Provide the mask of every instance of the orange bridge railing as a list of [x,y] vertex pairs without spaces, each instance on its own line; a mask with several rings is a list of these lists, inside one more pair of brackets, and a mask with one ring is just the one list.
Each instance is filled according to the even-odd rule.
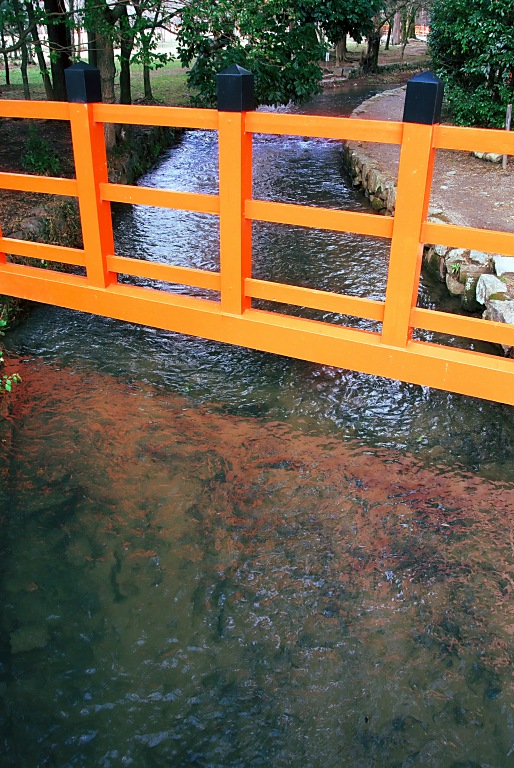
[[[0,101],[0,117],[66,120],[70,122],[76,173],[74,180],[0,172],[0,188],[78,197],[83,237],[83,250],[0,237],[0,293],[261,350],[507,403],[514,404],[514,359],[412,339],[414,328],[514,347],[514,326],[421,308],[417,304],[423,244],[434,243],[514,256],[514,234],[435,223],[427,221],[434,160],[436,149],[492,152],[514,155],[514,133],[439,125],[442,84],[429,73],[413,78],[408,85],[403,122],[253,112],[253,76],[236,66],[218,76],[218,110],[148,106],[107,105],[100,102],[97,70],[80,63],[67,70],[70,103]],[[252,195],[252,138],[255,133],[391,143],[401,146],[395,218],[254,199]],[[252,273],[252,221],[272,222],[390,238],[391,242],[385,302],[253,278]],[[104,123],[170,126],[219,132],[219,195],[188,193],[108,182]],[[120,202],[200,212],[220,217],[220,269],[214,272],[139,260],[115,253],[110,202]],[[252,307],[253,298],[377,321],[380,330],[373,332]],[[117,282],[120,274],[208,289],[219,293],[219,301]],[[85,267],[85,276],[14,263],[7,254]]]

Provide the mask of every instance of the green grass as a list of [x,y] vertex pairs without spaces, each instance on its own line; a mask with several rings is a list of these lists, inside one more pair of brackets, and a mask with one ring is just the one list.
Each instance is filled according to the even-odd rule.
[[[185,106],[189,104],[189,96],[186,84],[186,70],[182,69],[179,63],[171,60],[165,67],[151,71],[151,81],[154,98],[162,103],[173,106]],[[10,71],[11,86],[5,86],[5,73],[0,69],[0,89],[4,98],[23,98],[23,87],[20,69],[12,67]],[[45,100],[45,92],[38,66],[30,66],[28,70],[28,77],[31,94],[31,98],[37,100]],[[143,79],[143,68],[139,64],[131,67],[132,77],[132,96],[135,101],[144,98]]]
[[[166,64],[166,66],[152,71],[151,76],[151,83],[154,99],[167,105],[174,106],[188,106],[190,99],[186,83],[187,71],[180,66],[179,62],[171,61]],[[134,101],[144,98],[143,77],[143,68],[139,65],[132,65],[131,70],[132,96]]]

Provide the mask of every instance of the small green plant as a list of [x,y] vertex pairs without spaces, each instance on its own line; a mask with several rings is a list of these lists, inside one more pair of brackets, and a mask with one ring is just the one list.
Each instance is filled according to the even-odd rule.
[[[0,376],[0,392],[2,391],[11,392],[14,384],[21,382],[21,378],[20,374],[16,373],[5,375]],[[4,366],[4,362],[3,350],[0,349],[0,367]]]
[[60,161],[55,151],[47,140],[41,136],[40,132],[34,123],[30,123],[28,131],[27,149],[26,153],[22,156],[22,164],[25,170],[38,175],[58,175],[61,167]]
[[460,263],[456,262],[451,265],[451,267],[450,271],[453,276],[458,276],[460,272],[460,267],[461,267]]
[[6,392],[11,392],[13,384],[21,382],[21,377],[18,373],[14,373],[10,375],[3,375],[1,378],[1,386]]

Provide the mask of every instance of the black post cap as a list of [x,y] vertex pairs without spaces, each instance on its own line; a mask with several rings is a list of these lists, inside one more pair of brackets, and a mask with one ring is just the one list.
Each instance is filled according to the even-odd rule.
[[427,70],[411,78],[408,82],[404,107],[403,122],[425,124],[432,125],[440,122],[444,87],[444,82]]
[[82,61],[80,61],[65,69],[65,76],[67,96],[69,102],[82,103],[94,103],[102,101],[100,74],[99,69]]
[[217,107],[219,111],[236,112],[250,111],[255,109],[254,88],[254,77],[253,73],[236,64],[229,66],[229,67],[220,73],[216,75],[217,83]]

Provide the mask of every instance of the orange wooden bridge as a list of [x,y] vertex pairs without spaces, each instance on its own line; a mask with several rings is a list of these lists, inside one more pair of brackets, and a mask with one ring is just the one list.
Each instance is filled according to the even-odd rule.
[[[253,78],[247,71],[235,66],[218,76],[218,110],[102,104],[98,71],[79,63],[67,70],[69,103],[0,101],[0,117],[69,120],[77,175],[71,179],[0,173],[1,188],[78,197],[84,248],[76,249],[0,237],[0,293],[270,352],[507,403],[514,404],[514,360],[412,339],[414,328],[514,346],[514,326],[417,307],[417,301],[423,244],[434,243],[514,256],[514,234],[432,223],[427,220],[434,160],[436,149],[494,152],[514,155],[514,133],[439,125],[442,84],[428,72],[414,78],[408,84],[403,122],[395,122],[255,112],[253,108]],[[253,199],[252,191],[252,138],[255,133],[391,143],[401,146],[395,218]],[[252,222],[256,220],[389,238],[391,243],[385,302],[253,278],[252,273]],[[219,132],[219,195],[207,195],[108,183],[104,123],[170,126]],[[220,217],[220,268],[216,273],[130,258],[115,253],[110,202],[120,202],[201,212]],[[379,329],[375,332],[290,316],[284,304],[377,321]],[[119,274],[217,291],[218,301],[118,283]],[[14,263],[10,254],[85,268],[85,276]],[[264,311],[251,305],[254,298],[278,303],[277,311]]]

